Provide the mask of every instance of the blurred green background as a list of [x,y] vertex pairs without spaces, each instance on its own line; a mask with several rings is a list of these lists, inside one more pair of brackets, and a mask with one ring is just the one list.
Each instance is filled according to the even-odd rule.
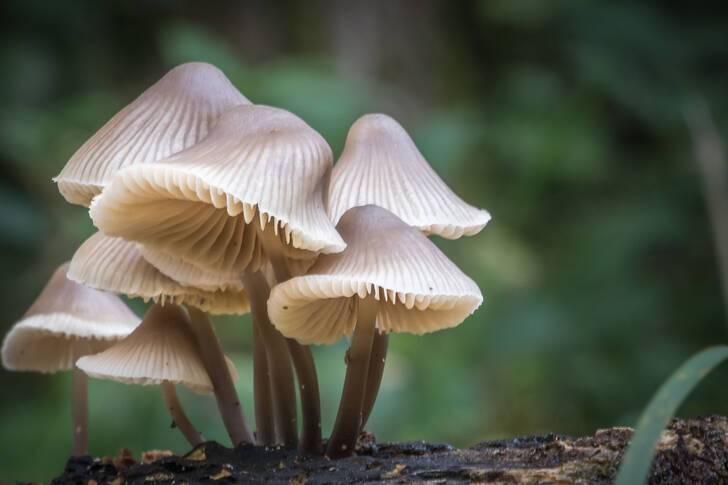
[[[269,2],[115,2],[22,0],[0,4],[0,69],[0,330],[7,331],[31,303],[53,271],[94,230],[85,209],[65,203],[51,180],[78,146],[116,112],[175,65],[188,60],[205,60],[217,64],[251,101],[291,109],[324,135],[338,156],[350,124],[365,112],[386,112],[402,122],[441,177],[468,202],[490,210],[494,219],[478,236],[436,243],[483,288],[485,304],[458,328],[422,337],[395,334],[380,396],[369,426],[380,440],[433,440],[468,446],[487,439],[546,432],[582,434],[613,425],[631,425],[652,393],[678,364],[699,348],[726,340],[715,253],[702,188],[682,110],[686,100],[698,95],[707,100],[721,134],[728,136],[728,6],[725,2],[536,0],[436,2],[379,0],[357,3],[320,0]],[[70,450],[69,375],[48,376],[0,370],[0,480],[47,480],[61,472]],[[90,386],[90,445],[94,455],[161,448],[184,453],[188,446],[170,423],[158,389],[95,381]],[[244,376],[238,387],[252,420],[251,338],[248,317],[215,320],[225,348]],[[331,429],[344,372],[343,345],[315,349],[322,389],[325,434]],[[725,367],[707,380],[680,410],[682,416],[728,412]],[[213,399],[180,391],[189,415],[208,437],[227,443]],[[145,305],[131,302],[141,315]]]

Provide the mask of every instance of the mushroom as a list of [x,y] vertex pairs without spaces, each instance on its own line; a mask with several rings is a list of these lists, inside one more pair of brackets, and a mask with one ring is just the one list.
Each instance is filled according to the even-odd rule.
[[324,203],[332,161],[331,150],[322,137],[298,117],[284,110],[265,106],[239,106],[226,111],[204,140],[186,150],[159,162],[133,166],[119,171],[103,194],[93,201],[90,212],[95,224],[108,234],[136,241],[153,250],[162,250],[208,271],[240,274],[250,299],[255,334],[263,340],[272,382],[277,426],[285,444],[296,441],[295,391],[289,360],[290,353],[297,373],[304,412],[300,451],[313,453],[320,444],[320,418],[318,388],[310,350],[290,341],[286,342],[269,323],[265,306],[268,290],[263,277],[256,272],[264,262],[270,261],[279,282],[287,278],[294,260],[312,260],[320,253],[340,252],[345,246],[326,214]]
[[[475,235],[488,223],[491,217],[487,211],[467,204],[448,187],[426,161],[402,126],[389,116],[382,114],[368,114],[359,118],[350,128],[343,151],[332,171],[328,200],[328,214],[335,223],[349,208],[370,204],[383,207],[426,234],[433,234],[450,239],[456,239],[464,235]],[[371,413],[381,380],[388,344],[388,334],[375,334],[362,422],[362,428]]]
[[347,372],[335,425],[326,450],[327,457],[337,458],[351,455],[361,427],[363,405],[369,372],[372,345],[375,333],[404,332],[421,334],[458,325],[482,303],[482,295],[476,283],[465,275],[423,234],[383,208],[370,205],[350,209],[340,219],[337,228],[348,247],[340,254],[321,255],[306,275],[295,277],[274,287],[267,304],[271,320],[281,333],[304,344],[334,344],[344,335],[354,336],[347,354]]
[[242,314],[249,310],[249,300],[242,290],[234,288],[216,291],[207,291],[189,286],[184,286],[164,275],[142,257],[138,244],[121,239],[110,237],[98,232],[85,241],[78,249],[72,258],[68,273],[69,278],[95,288],[126,294],[131,297],[139,297],[161,303],[168,302],[187,305],[191,323],[190,328],[200,348],[203,362],[213,384],[215,395],[223,421],[233,444],[253,442],[253,436],[247,424],[217,337],[206,313]]
[[[192,325],[188,314],[181,306],[171,303],[157,303],[149,309],[140,325],[127,337],[100,353],[83,357],[77,361],[77,367],[90,376],[103,379],[111,379],[125,383],[142,385],[159,384],[166,404],[174,423],[193,447],[205,441],[202,435],[191,423],[181,407],[176,390],[175,385],[181,384],[200,394],[209,394],[213,392],[213,386],[203,363],[200,349],[190,329]],[[232,363],[226,358],[226,363],[233,380],[237,381],[237,374]]]
[[402,126],[389,116],[382,114],[367,114],[358,119],[350,128],[343,151],[332,172],[327,209],[331,220],[335,222],[350,208],[370,204],[385,208],[409,224],[428,234],[435,234],[448,239],[456,239],[462,236],[477,234],[492,218],[487,211],[473,207],[462,200],[445,184],[424,158]]
[[207,63],[191,62],[175,67],[131,103],[116,114],[98,131],[77,150],[55,179],[60,192],[68,202],[88,206],[93,198],[108,184],[116,171],[127,166],[159,160],[193,145],[206,136],[215,121],[223,112],[231,107],[250,103],[230,82],[219,69]]
[[5,338],[2,347],[2,362],[4,367],[10,370],[31,371],[51,373],[72,369],[73,456],[84,455],[88,452],[87,384],[86,375],[75,367],[76,360],[83,355],[101,351],[128,335],[139,323],[138,317],[115,295],[85,287],[66,278],[68,263],[64,263],[55,272],[40,294],[19,322],[15,324]]

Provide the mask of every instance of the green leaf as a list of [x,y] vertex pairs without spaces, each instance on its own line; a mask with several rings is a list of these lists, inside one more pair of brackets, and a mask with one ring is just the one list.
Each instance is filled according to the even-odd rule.
[[696,354],[687,361],[662,385],[660,389],[650,402],[641,417],[630,444],[623,458],[616,480],[614,485],[631,485],[645,483],[651,466],[655,445],[662,431],[666,426],[682,402],[697,384],[716,366],[728,358],[728,346],[723,345],[708,348]]

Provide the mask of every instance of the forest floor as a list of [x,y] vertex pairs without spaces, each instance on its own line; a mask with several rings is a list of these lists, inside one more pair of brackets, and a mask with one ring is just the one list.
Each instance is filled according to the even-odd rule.
[[[213,442],[204,443],[183,456],[173,456],[168,452],[148,452],[139,463],[126,450],[117,458],[72,457],[68,462],[64,473],[53,481],[53,485],[70,484],[113,484],[190,483],[228,484],[233,483],[271,484],[417,483],[558,484],[607,484],[612,482],[633,430],[629,427],[598,430],[593,436],[577,438],[553,434],[522,437],[481,443],[466,449],[456,449],[446,444],[417,442],[378,444],[370,433],[363,434],[358,443],[356,456],[334,461],[321,457],[299,457],[293,449],[283,447],[267,448],[248,445],[230,449]],[[649,479],[649,484],[728,484],[728,418],[716,416],[688,420],[674,419],[663,433],[657,447],[658,451]]]

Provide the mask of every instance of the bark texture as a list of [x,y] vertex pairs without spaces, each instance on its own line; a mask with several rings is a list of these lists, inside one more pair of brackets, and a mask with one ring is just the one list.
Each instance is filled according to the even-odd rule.
[[[554,484],[611,484],[632,433],[631,428],[612,428],[597,431],[593,436],[578,438],[550,434],[484,442],[467,449],[457,449],[445,444],[416,442],[412,443],[376,444],[372,435],[364,433],[357,444],[357,456],[332,461],[319,457],[299,457],[293,448],[269,448],[242,445],[231,450],[213,442],[204,443],[185,456],[169,456],[150,463],[134,464],[108,458],[72,457],[68,462],[64,474],[54,480],[53,484],[95,483],[223,483],[290,484],[363,483],[421,483]],[[728,484],[728,419],[719,415],[690,420],[674,419],[662,435],[649,480],[649,484]]]

